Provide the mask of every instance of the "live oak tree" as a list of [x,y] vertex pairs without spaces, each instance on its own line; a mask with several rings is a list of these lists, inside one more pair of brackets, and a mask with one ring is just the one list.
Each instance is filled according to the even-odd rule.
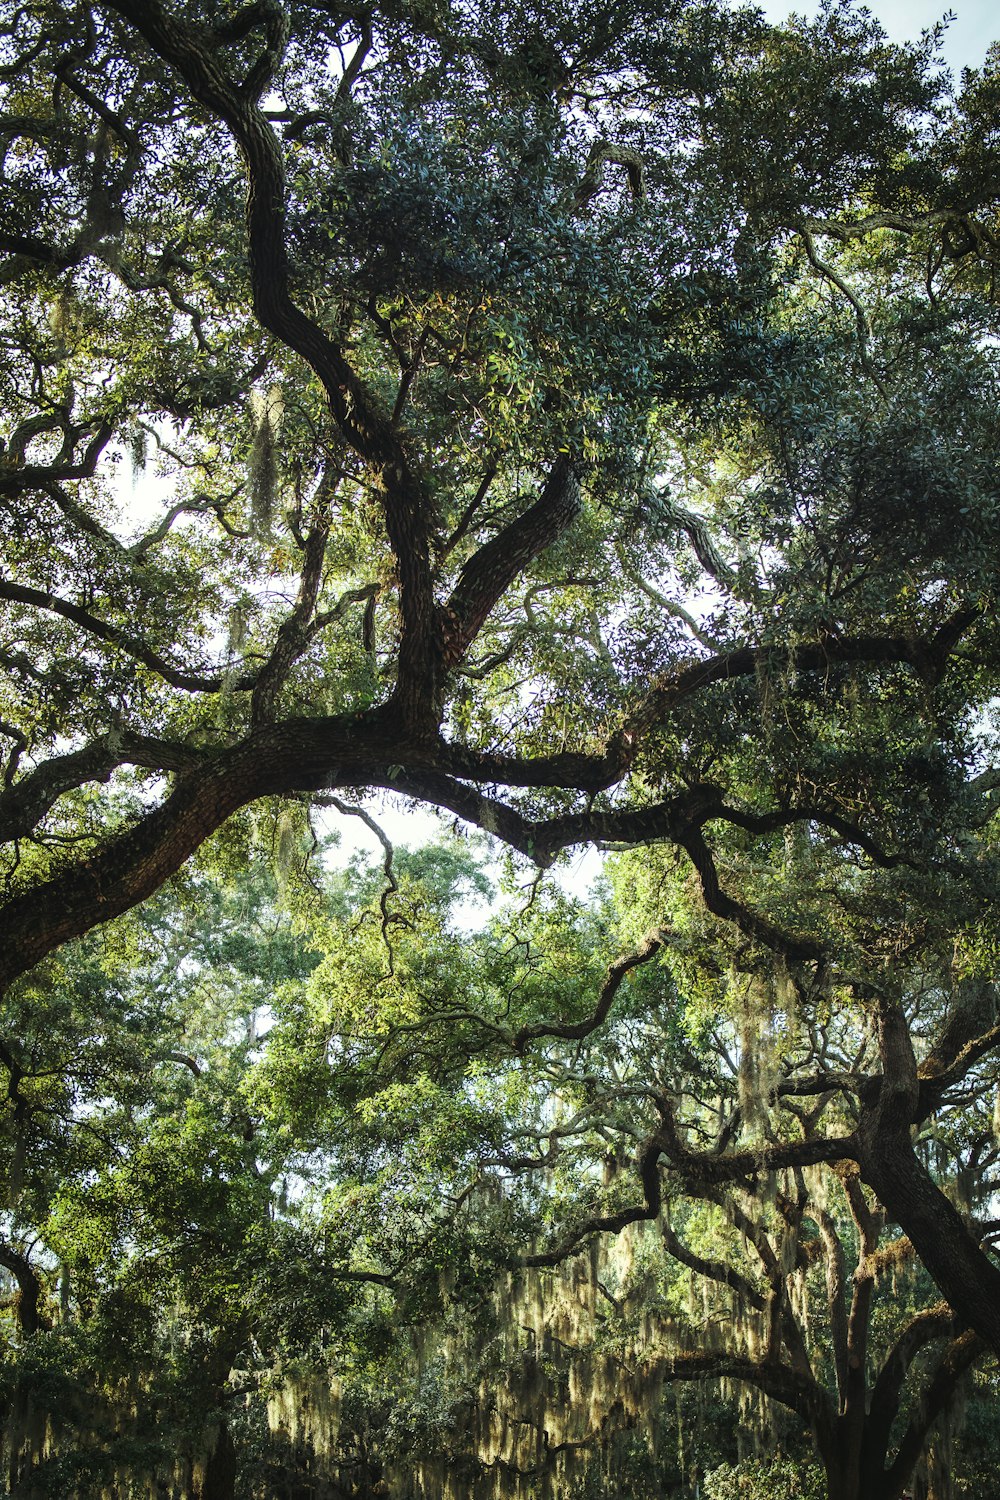
[[[556,1171],[558,1187],[548,1191],[560,1229],[529,1261],[557,1278],[549,1298],[554,1332],[564,1303],[590,1305],[569,1339],[579,1411],[637,1421],[656,1434],[664,1385],[721,1378],[758,1397],[766,1434],[780,1403],[812,1434],[830,1497],[891,1497],[907,1492],[940,1418],[947,1425],[985,1343],[932,1292],[910,1239],[888,1224],[884,1209],[862,1185],[854,1162],[808,1165],[808,1144],[846,1136],[859,1119],[858,1099],[876,1050],[873,1018],[832,994],[805,1004],[789,975],[724,964],[725,939],[708,945],[687,922],[662,935],[679,989],[668,972],[647,970],[597,1041],[584,1023],[576,1047],[550,1040],[545,1068],[563,1108],[536,1125],[536,1143],[507,1158],[511,1173]],[[921,1132],[916,1151],[982,1243],[991,1244],[998,1228],[991,1216],[998,1156],[993,1119],[997,1071],[973,1068]],[[924,971],[902,1002],[915,1037],[934,1033],[943,999],[935,977]],[[566,1277],[566,1256],[583,1248],[592,1260]],[[608,1237],[624,1234],[634,1241],[622,1274],[621,1252]],[[580,1184],[601,1181],[607,1185],[584,1207]],[[952,1475],[945,1468],[932,1493],[948,1496]],[[518,1387],[515,1380],[507,1419],[516,1430]],[[646,1202],[635,1202],[635,1175],[640,1178]],[[577,1412],[575,1437],[586,1428]]]
[[[667,1454],[675,1438],[662,1393],[679,1382],[725,1381],[759,1397],[766,1432],[779,1403],[813,1436],[830,1497],[890,1497],[912,1488],[915,1467],[941,1442],[985,1344],[934,1292],[914,1247],[861,1182],[853,1160],[825,1166],[826,1145],[856,1129],[877,1053],[878,1011],[835,989],[804,995],[788,969],[749,965],[747,951],[700,922],[689,882],[680,883],[668,864],[652,876],[673,924],[658,933],[661,959],[621,982],[637,966],[631,949],[604,979],[605,1017],[583,1011],[579,981],[594,960],[594,927],[580,928],[560,902],[520,921],[515,970],[492,969],[494,1005],[481,978],[471,1000],[388,1027],[378,1055],[386,1067],[401,1067],[416,1037],[421,1069],[455,1045],[477,1059],[476,1080],[503,1063],[503,1037],[524,1056],[524,1086],[508,1096],[508,1125],[469,1195],[500,1193],[508,1208],[542,1216],[521,1275],[499,1291],[501,1334],[443,1343],[450,1404],[436,1436],[444,1455],[413,1439],[405,1471],[423,1476],[414,1493],[522,1494],[547,1477],[579,1493],[596,1471],[608,1491],[646,1494],[636,1470],[606,1469],[608,1445],[634,1424],[661,1441],[662,1465],[649,1467],[650,1494],[677,1469]],[[993,1116],[998,1082],[995,1060],[981,1058],[964,1072],[962,1089],[944,1092],[916,1141],[917,1155],[981,1244],[992,1245],[998,1150]],[[956,1004],[944,985],[925,945],[916,974],[898,954],[894,972],[902,1008],[921,1054]],[[857,941],[888,928],[886,912],[870,917],[871,892],[858,892],[858,911],[839,936]],[[758,890],[803,878],[801,862],[782,849],[784,872],[755,864]],[[648,854],[636,870],[620,871],[621,897],[628,912],[651,874]],[[932,1493],[949,1496],[954,1462],[945,1462]],[[821,855],[809,867],[809,887],[826,884]],[[559,1000],[563,1023],[532,1022]],[[442,1335],[431,1332],[429,1350],[442,1354]]]
[[[394,868],[397,979],[386,974],[380,884],[344,876],[318,894],[289,871],[280,902],[259,849],[247,871],[199,868],[144,907],[42,967],[15,1012],[22,1053],[21,1110],[2,1144],[15,1157],[0,1249],[12,1293],[0,1314],[6,1337],[0,1369],[0,1453],[10,1494],[127,1492],[158,1481],[204,1497],[231,1495],[238,1475],[259,1494],[296,1466],[267,1425],[269,1397],[301,1423],[318,1388],[344,1382],[351,1369],[384,1364],[389,1314],[406,1324],[426,1318],[436,1302],[441,1255],[462,1252],[461,1236],[431,1211],[489,1129],[489,1109],[462,1108],[460,1066],[432,1081],[378,1065],[384,1038],[371,1032],[380,992],[400,1026],[421,985],[451,969],[460,984],[462,944],[445,930],[449,902],[476,869],[445,855],[397,856]],[[337,1026],[355,1034],[353,1048],[332,1040]],[[338,995],[329,981],[335,966],[347,983]]]
[[[463,890],[486,887],[477,865],[448,847],[395,856],[390,870],[326,877],[321,894],[282,856],[284,895],[276,905],[263,836],[246,875],[235,864],[197,872],[41,973],[18,1018],[25,1054],[18,1179],[3,1251],[21,1270],[13,1353],[0,1368],[4,1460],[12,1494],[136,1485],[153,1476],[208,1496],[272,1492],[297,1484],[434,1496],[647,1492],[736,1456],[681,1398],[680,1383],[742,1390],[740,1418],[770,1451],[779,1403],[788,1410],[781,1446],[814,1437],[834,1497],[899,1493],[984,1349],[933,1291],[912,1249],[847,1168],[766,1171],[763,1151],[851,1124],[853,1092],[874,1042],[848,1010],[798,1009],[787,986],[717,966],[725,938],[706,944],[695,922],[677,923],[665,961],[636,973],[603,1028],[582,1010],[616,919],[606,897],[583,908],[550,891],[504,903],[478,931],[456,930],[453,912]],[[921,1156],[988,1240],[997,1228],[985,1222],[999,1152],[990,1118],[997,1081],[978,1070],[918,1145]],[[670,1104],[688,1144],[653,1171],[650,1140]],[[916,1032],[941,1002],[930,985],[909,1000]],[[571,1035],[539,1035],[557,1005]],[[533,1046],[512,1047],[512,1032],[534,1029]],[[680,918],[683,893],[663,894]]]
[[[996,424],[997,75],[991,62],[953,97],[935,62],[933,36],[902,50],[844,5],[776,29],[754,12],[685,4],[605,8],[414,4],[340,10],[323,4],[8,4],[3,10],[2,419],[4,763],[0,813],[5,855],[0,973],[16,1015],[63,946],[150,899],[206,842],[272,796],[302,813],[308,801],[378,787],[443,809],[544,868],[576,845],[667,846],[692,873],[715,938],[748,974],[779,962],[801,994],[865,1014],[874,1050],[851,1078],[848,1126],[763,1147],[762,1169],[831,1165],[858,1176],[909,1239],[958,1320],[1000,1350],[1000,1272],[914,1148],[913,1136],[992,1056],[1000,1036],[993,1011]],[[515,1051],[609,1016],[625,978],[669,945],[656,882],[644,887],[634,946],[597,979],[582,1020],[541,1013],[511,1033]],[[30,1063],[11,1024],[0,1040],[11,1118],[23,1118]],[[643,1155],[642,1182],[684,1154],[668,1112]],[[128,460],[164,500],[151,519],[127,495]],[[907,996],[923,962],[936,999],[918,1019]],[[719,1153],[719,1180],[745,1171],[737,1147]]]

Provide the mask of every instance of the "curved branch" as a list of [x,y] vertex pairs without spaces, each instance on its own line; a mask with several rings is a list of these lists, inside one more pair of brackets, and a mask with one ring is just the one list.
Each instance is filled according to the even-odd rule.
[[959,988],[946,1024],[928,1056],[922,1060],[917,1069],[920,1090],[919,1119],[926,1118],[937,1105],[946,1089],[963,1079],[979,1060],[1000,1046],[1000,1025],[995,1024],[997,1001],[996,989],[992,984],[982,981],[965,981]]
[[869,351],[869,341],[871,334],[870,320],[861,302],[835,268],[821,259],[812,236],[807,228],[800,227],[800,236],[804,244],[809,262],[821,277],[837,289],[850,304],[855,314],[861,363],[866,372],[872,373]]
[[598,1233],[618,1233],[632,1223],[655,1219],[659,1214],[662,1202],[662,1192],[659,1169],[659,1160],[663,1150],[662,1132],[656,1131],[644,1141],[637,1158],[637,1165],[645,1200],[643,1204],[625,1208],[613,1214],[588,1218],[574,1229],[550,1251],[525,1256],[525,1264],[534,1267],[552,1267],[559,1264],[575,1251],[581,1243]]
[[711,1260],[695,1253],[682,1242],[669,1224],[664,1224],[661,1229],[664,1243],[669,1254],[698,1275],[730,1288],[747,1304],[759,1312],[765,1312],[767,1305],[767,1300],[748,1279],[726,1262]]
[[394,870],[394,848],[387,835],[377,821],[362,807],[348,805],[334,795],[323,799],[324,805],[332,807],[343,816],[352,816],[361,820],[377,840],[383,850],[383,872],[386,882],[380,897],[381,927],[382,935],[389,959],[388,977],[393,977],[395,966],[394,952],[388,931],[392,918],[389,908],[390,897],[398,892],[399,886]]
[[183,744],[116,730],[112,730],[80,749],[48,760],[8,785],[0,795],[0,836],[7,842],[27,836],[64,793],[93,781],[106,781],[118,766],[130,764],[158,771],[183,772],[193,770],[203,759],[203,753]]
[[703,518],[674,501],[666,489],[652,493],[650,498],[657,514],[685,532],[701,565],[725,591],[731,591],[737,583],[737,574],[719,552],[708,526]]
[[794,1411],[810,1425],[834,1420],[833,1403],[828,1393],[809,1375],[773,1361],[756,1361],[749,1358],[726,1354],[705,1352],[676,1355],[665,1362],[664,1371],[666,1380],[699,1380],[715,1377],[726,1377],[753,1385],[770,1397]]
[[445,661],[448,666],[457,665],[501,596],[533,559],[566,531],[580,512],[581,500],[575,468],[568,457],[560,457],[553,465],[537,502],[480,548],[464,566],[445,609]]
[[522,1056],[529,1042],[544,1037],[552,1037],[578,1041],[591,1034],[606,1020],[621,984],[631,970],[650,961],[674,935],[667,929],[660,928],[650,931],[638,946],[609,965],[596,1006],[590,1016],[577,1023],[538,1023],[522,1026],[513,1037],[513,1048]]
[[890,1493],[895,1482],[903,1483],[910,1475],[922,1452],[931,1428],[954,1397],[959,1380],[987,1351],[987,1343],[971,1329],[967,1329],[952,1341],[944,1351],[918,1406],[901,1438],[895,1459],[887,1472]]
[[884,1360],[872,1388],[869,1420],[871,1424],[870,1441],[875,1451],[885,1451],[889,1440],[889,1434],[898,1412],[900,1396],[908,1372],[916,1355],[931,1342],[955,1334],[955,1315],[947,1303],[943,1302],[922,1311],[910,1320],[899,1334]]
[[787,933],[721,889],[713,854],[698,828],[690,828],[678,840],[687,852],[698,874],[705,904],[713,914],[733,923],[750,938],[761,943],[772,951],[798,960],[820,960],[823,956],[823,946],[813,939]]
[[[99,639],[106,641],[154,672],[171,686],[191,692],[215,693],[221,691],[226,682],[224,675],[210,676],[185,671],[174,666],[158,653],[118,626],[101,619],[85,609],[54,594],[0,579],[0,598],[57,614],[80,627]],[[243,677],[229,684],[230,690],[241,690],[253,685],[254,677]]]
[[346,441],[372,469],[378,482],[389,541],[397,563],[402,630],[395,699],[406,722],[423,731],[437,717],[440,682],[439,624],[433,597],[429,540],[432,506],[424,484],[415,472],[399,436],[337,344],[295,304],[290,292],[285,216],[286,192],[282,147],[267,118],[221,68],[209,34],[168,14],[160,0],[112,0],[114,9],[127,19],[160,57],[183,77],[195,99],[228,126],[243,156],[248,176],[247,232],[254,311],[261,324],[310,365],[324,387],[332,415]]
[[[826,672],[837,665],[908,665],[924,680],[932,684],[940,680],[954,646],[979,617],[981,611],[969,605],[958,610],[929,637],[921,642],[899,635],[871,635],[852,637],[829,635],[821,641],[798,644],[782,656],[782,662],[799,673]],[[775,657],[774,648],[745,646],[679,667],[663,675],[627,722],[626,729],[634,734],[656,721],[658,717],[703,688],[735,678],[753,676],[768,667]]]
[[39,1305],[42,1294],[42,1283],[27,1257],[8,1243],[0,1240],[0,1265],[12,1275],[17,1283],[18,1291],[15,1300],[15,1311],[19,1328],[23,1334],[30,1336],[50,1326],[48,1320],[42,1313]]
[[645,166],[640,154],[631,148],[606,141],[597,141],[591,148],[584,173],[576,192],[573,207],[577,214],[590,203],[602,190],[605,165],[609,163],[623,167],[626,171],[630,194],[634,200],[641,201],[645,195]]
[[186,1067],[196,1077],[201,1077],[203,1068],[192,1055],[172,1050],[165,1054],[164,1060]]
[[0,495],[18,495],[32,489],[45,489],[51,484],[65,481],[92,478],[96,472],[101,455],[113,435],[113,427],[107,423],[102,423],[87,444],[81,459],[69,462],[60,460],[48,465],[39,465],[19,463],[0,464]]
[[61,944],[132,908],[152,894],[237,810],[264,796],[345,785],[381,784],[387,779],[385,761],[395,747],[393,716],[374,710],[365,721],[353,716],[316,720],[300,719],[262,728],[238,745],[213,755],[205,752],[161,804],[139,818],[132,827],[102,844],[90,857],[5,902],[0,909],[0,989]]
[[831,1138],[818,1137],[799,1141],[763,1145],[752,1150],[717,1154],[692,1151],[681,1140],[676,1124],[672,1102],[662,1098],[658,1103],[663,1122],[658,1137],[664,1155],[687,1186],[696,1192],[721,1185],[740,1182],[752,1182],[762,1174],[786,1168],[855,1160],[857,1147],[855,1134]]

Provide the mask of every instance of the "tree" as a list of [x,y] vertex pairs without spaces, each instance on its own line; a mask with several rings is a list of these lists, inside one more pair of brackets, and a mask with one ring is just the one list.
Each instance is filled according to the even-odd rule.
[[[663,1391],[679,1382],[728,1381],[761,1401],[751,1412],[770,1430],[775,1403],[787,1408],[812,1436],[832,1500],[884,1500],[909,1489],[941,1422],[945,1435],[984,1344],[934,1291],[909,1240],[862,1185],[853,1161],[825,1167],[821,1146],[856,1126],[866,1074],[877,1051],[877,1022],[827,997],[805,1004],[786,973],[748,971],[739,947],[726,958],[725,934],[701,932],[691,896],[662,891],[676,918],[660,949],[671,964],[641,968],[603,1025],[561,987],[594,963],[593,913],[581,930],[559,904],[518,922],[515,970],[493,963],[494,1006],[480,981],[474,1006],[425,1008],[419,1020],[389,1027],[377,1050],[390,1075],[418,1034],[421,1057],[441,1057],[454,1045],[477,1059],[477,1083],[513,1051],[523,1054],[523,1087],[506,1090],[509,1123],[460,1201],[499,1194],[515,1223],[536,1222],[525,1270],[498,1293],[499,1320],[456,1344],[454,1331],[432,1332],[423,1360],[435,1373],[410,1393],[401,1379],[397,1401],[418,1411],[434,1389],[442,1413],[430,1437],[417,1420],[410,1447],[394,1455],[398,1473],[445,1471],[483,1495],[527,1494],[533,1478],[582,1494],[610,1445],[636,1424],[654,1440],[673,1424],[662,1412]],[[994,1066],[967,1071],[962,1090],[944,1098],[917,1143],[917,1155],[980,1241],[992,1242],[997,1150],[992,1115],[998,1080]],[[934,1035],[945,998],[925,968],[902,1000],[915,1036]],[[593,1492],[647,1493],[636,1473],[613,1470]],[[651,1495],[667,1487],[667,1457],[648,1476]],[[557,996],[566,1021],[558,1027],[529,1018],[552,1012]],[[951,1495],[952,1462],[933,1493]],[[478,1236],[497,1241],[493,1213]],[[607,983],[621,983],[627,962],[613,968]],[[626,910],[636,905],[627,870]]]
[[[718,1383],[763,1452],[797,1452],[802,1484],[802,1431],[815,1439],[833,1497],[884,1497],[902,1490],[983,1347],[933,1291],[908,1240],[886,1234],[885,1216],[849,1167],[767,1171],[766,1152],[852,1123],[852,1087],[874,1042],[851,1015],[794,1009],[787,990],[747,1002],[760,977],[717,970],[723,944],[677,931],[666,962],[640,967],[604,1027],[582,1012],[616,916],[608,896],[582,907],[550,891],[506,900],[476,932],[454,925],[462,889],[484,886],[476,863],[447,846],[396,854],[390,871],[350,869],[313,888],[293,859],[278,903],[262,849],[246,869],[201,870],[66,954],[24,1009],[20,1182],[0,1248],[34,1297],[9,1309],[3,1447],[12,1495],[165,1482],[205,1497],[280,1493],[296,1484],[399,1494],[519,1497],[533,1492],[653,1495],[675,1485],[746,1454],[700,1420],[705,1382]],[[993,1195],[998,1151],[988,1122],[996,1083],[945,1106],[918,1150],[943,1184],[960,1160],[962,1199],[980,1214]],[[656,1165],[650,1150],[668,1103],[686,1132],[687,1150]],[[569,1032],[511,1044],[559,1006]],[[846,1054],[837,1086],[818,1094],[814,1078]],[[702,1391],[693,1411],[674,1389],[686,1382]],[[626,911],[633,871],[618,875]],[[636,1158],[647,1201],[636,1204]],[[726,1145],[742,1145],[740,1174]]]
[[[955,1314],[1000,1350],[1000,1272],[914,1149],[912,1135],[997,1047],[992,987],[995,773],[990,763],[996,668],[995,59],[954,98],[935,66],[933,37],[901,50],[843,4],[777,29],[754,12],[681,4],[621,8],[401,5],[344,14],[321,4],[39,4],[4,10],[3,409],[5,761],[0,820],[6,852],[1,978],[18,1008],[60,947],[148,900],[213,836],[240,841],[253,805],[378,787],[446,810],[544,868],[577,844],[670,846],[689,864],[708,913],[739,936],[749,970],[776,956],[805,994],[831,993],[871,1017],[879,1055],[850,1084],[858,1112],[849,1132],[769,1145],[766,1167],[850,1163],[906,1233]],[[666,945],[654,888],[640,939],[598,988],[595,1025],[608,1016],[625,977]],[[150,451],[167,508],[141,531],[115,480],[129,453],[140,471]],[[899,957],[935,970],[933,1032],[915,1053]],[[12,1116],[25,1109],[26,1060],[12,1031],[1,1040]],[[668,1115],[651,1140],[644,1170],[685,1161]],[[799,839],[825,883],[769,875]],[[518,1048],[582,1024],[547,1015],[513,1033]],[[717,1170],[740,1176],[744,1159],[723,1152]]]
[[[764,1400],[742,1420],[772,1426],[775,1403],[790,1410],[813,1439],[831,1500],[898,1496],[908,1489],[938,1420],[949,1417],[985,1344],[930,1288],[908,1237],[888,1230],[886,1211],[863,1188],[854,1163],[773,1168],[788,1148],[805,1163],[805,1143],[846,1133],[857,1117],[853,1085],[874,1048],[871,1028],[855,1029],[835,1012],[800,1011],[792,989],[761,996],[759,980],[731,970],[710,984],[666,1034],[661,1023],[664,979],[629,1004],[614,1029],[548,1067],[566,1107],[555,1129],[539,1121],[535,1168],[558,1163],[569,1207],[553,1209],[562,1230],[528,1261],[558,1273],[569,1252],[591,1245],[593,1291],[602,1311],[576,1339],[578,1406],[613,1413],[618,1402],[655,1431],[663,1382],[725,1380]],[[991,1240],[995,1226],[989,1217],[997,1152],[990,1119],[996,1083],[968,1081],[961,1104],[946,1105],[917,1150],[943,1185],[956,1157],[967,1165],[958,1200],[977,1236]],[[606,1187],[589,1205],[564,1184],[595,1177],[603,1161]],[[608,1231],[634,1236],[623,1277],[620,1251],[605,1244]],[[621,1171],[636,1156],[646,1202],[635,1204],[632,1170]],[[525,1171],[531,1151],[522,1144],[516,1166]]]

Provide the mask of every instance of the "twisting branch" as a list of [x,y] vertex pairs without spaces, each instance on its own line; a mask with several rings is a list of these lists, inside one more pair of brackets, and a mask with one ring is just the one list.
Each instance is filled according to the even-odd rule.
[[750,1280],[728,1263],[710,1259],[696,1253],[683,1243],[670,1225],[664,1222],[661,1228],[664,1245],[671,1256],[700,1276],[726,1286],[737,1294],[747,1306],[754,1308],[758,1312],[764,1312],[766,1305],[766,1299]]
[[898,1411],[900,1395],[908,1372],[917,1354],[929,1344],[944,1337],[953,1336],[955,1331],[955,1315],[947,1303],[941,1302],[916,1314],[902,1329],[888,1353],[872,1388],[870,1410],[871,1421],[885,1433],[886,1440]]
[[645,1200],[643,1204],[627,1207],[613,1214],[590,1217],[574,1228],[551,1250],[525,1256],[525,1264],[534,1267],[552,1267],[561,1263],[585,1241],[599,1233],[618,1233],[632,1223],[655,1219],[660,1212],[662,1197],[659,1162],[663,1149],[662,1133],[656,1130],[642,1143],[637,1160],[637,1168]]
[[[221,691],[227,682],[223,675],[210,676],[189,672],[174,666],[146,644],[118,626],[102,619],[85,609],[54,594],[0,579],[0,598],[57,614],[79,626],[90,634],[113,645],[135,660],[148,667],[171,686],[191,692],[215,693]],[[253,684],[254,677],[240,677],[231,687],[242,690]]]
[[[980,616],[979,608],[969,605],[957,610],[928,638],[921,641],[898,635],[826,636],[822,640],[793,646],[781,660],[797,673],[826,672],[839,665],[863,664],[871,667],[909,665],[921,679],[933,685],[941,679],[955,646]],[[626,721],[625,732],[634,736],[658,721],[674,707],[710,685],[752,675],[766,669],[773,658],[772,648],[745,646],[672,669],[655,682],[650,692]]]
[[256,107],[251,90],[226,76],[208,34],[170,14],[158,0],[113,0],[114,8],[134,26],[156,53],[181,74],[195,99],[228,126],[243,156],[249,179],[247,230],[254,310],[261,324],[310,365],[323,385],[332,415],[345,439],[375,474],[383,505],[388,538],[396,559],[403,630],[399,649],[396,700],[406,724],[420,733],[437,717],[441,662],[430,566],[431,503],[424,484],[413,467],[398,433],[334,340],[293,301],[290,291],[286,230],[286,186],[281,144],[265,115]]
[[13,1245],[0,1240],[0,1265],[12,1275],[17,1283],[18,1291],[15,1300],[15,1310],[18,1324],[23,1334],[30,1336],[49,1326],[48,1320],[41,1311],[42,1283],[30,1260]]
[[692,860],[698,875],[705,904],[712,913],[734,924],[748,936],[773,951],[797,960],[820,960],[823,956],[823,946],[813,939],[785,932],[722,889],[712,852],[698,828],[691,828],[679,840]]
[[213,512],[223,527],[229,534],[241,537],[247,536],[248,532],[236,531],[225,521],[225,499],[219,499],[203,494],[197,494],[173,504],[154,527],[125,549],[130,557],[136,561],[141,561],[147,553],[165,539],[180,516],[186,514],[202,514]]
[[887,1473],[888,1487],[891,1493],[895,1482],[905,1481],[919,1458],[933,1425],[952,1400],[961,1377],[987,1352],[988,1346],[972,1329],[967,1329],[952,1340],[944,1350],[919,1403],[901,1438],[895,1459]]
[[792,1142],[773,1143],[738,1152],[716,1153],[692,1151],[682,1141],[675,1119],[673,1102],[664,1096],[657,1101],[662,1123],[657,1136],[663,1154],[680,1177],[697,1194],[718,1186],[735,1183],[754,1183],[761,1174],[787,1168],[855,1160],[857,1148],[855,1134],[832,1138],[818,1137]]
[[27,738],[20,728],[0,718],[0,734],[12,741],[12,746],[3,769],[3,783],[5,788],[9,788],[15,778],[20,759],[29,743]]
[[444,611],[445,664],[452,667],[460,661],[503,593],[534,559],[570,526],[579,513],[581,501],[576,469],[568,457],[560,457],[553,465],[537,502],[479,549],[463,568]]
[[[950,209],[938,209],[919,214],[909,215],[890,212],[873,213],[860,219],[822,219],[809,217],[799,221],[794,227],[800,231],[829,236],[845,244],[862,239],[872,232],[888,229],[908,235],[917,233],[923,228],[935,225],[961,224],[966,227],[970,222],[969,215]],[[978,235],[988,239],[988,232],[977,224]]]
[[118,766],[130,764],[158,771],[191,771],[204,760],[203,752],[181,743],[137,735],[129,731],[112,730],[78,750],[51,758],[23,776],[9,782],[0,795],[0,836],[7,842],[27,836],[64,793],[90,782],[107,780]]
[[280,64],[289,37],[290,23],[286,7],[277,0],[258,0],[252,8],[256,11],[256,23],[254,28],[263,31],[263,44],[260,52],[249,69],[243,81],[242,91],[249,100],[257,101],[273,77]]
[[651,491],[648,502],[654,513],[685,532],[701,565],[725,591],[731,591],[737,583],[737,575],[719,551],[705,520],[674,500],[666,490]]
[[922,1060],[917,1069],[920,1088],[920,1119],[927,1118],[947,1088],[962,1080],[979,1060],[1000,1046],[1000,1025],[996,1024],[997,992],[993,983],[969,980],[957,987],[948,1015],[947,1022],[929,1054]]
[[665,1361],[664,1371],[666,1380],[699,1380],[716,1377],[727,1377],[753,1386],[798,1414],[808,1424],[831,1423],[833,1419],[833,1403],[828,1393],[809,1375],[772,1360],[754,1360],[745,1356],[706,1352],[674,1355]]
[[394,856],[393,845],[377,821],[361,806],[347,804],[335,796],[317,799],[317,805],[330,806],[344,816],[356,817],[373,833],[383,850],[383,868],[386,884],[380,896],[381,928],[383,941],[387,950],[389,961],[388,978],[394,975],[394,951],[388,931],[393,918],[389,906],[390,899],[399,889],[393,866]]
[[92,478],[96,472],[99,461],[115,430],[110,424],[101,424],[91,437],[79,459],[73,458],[71,447],[50,464],[43,465],[18,462],[0,465],[0,496],[16,496],[66,481]]
[[522,1055],[530,1042],[545,1037],[578,1040],[583,1039],[601,1026],[608,1017],[616,995],[624,979],[633,969],[650,961],[675,936],[669,929],[657,928],[648,933],[638,946],[609,965],[596,1006],[590,1016],[577,1023],[535,1023],[521,1027],[513,1038],[513,1048]]

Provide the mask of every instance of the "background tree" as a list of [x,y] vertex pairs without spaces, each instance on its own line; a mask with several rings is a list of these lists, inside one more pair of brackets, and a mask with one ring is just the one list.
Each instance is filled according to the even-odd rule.
[[[779,1010],[756,976],[717,973],[720,943],[674,933],[666,963],[632,968],[610,1021],[569,1020],[556,1035],[539,1016],[579,1013],[616,913],[605,901],[582,908],[550,893],[507,901],[478,933],[456,927],[462,891],[485,886],[476,864],[447,847],[397,855],[391,869],[345,871],[320,893],[289,870],[282,912],[256,854],[251,873],[199,873],[85,949],[26,1017],[23,1095],[29,1106],[21,1187],[8,1215],[3,1248],[35,1290],[31,1319],[16,1302],[5,1443],[12,1494],[164,1479],[202,1495],[269,1494],[291,1485],[421,1494],[606,1493],[625,1484],[637,1496],[727,1473],[719,1464],[771,1454],[766,1485],[781,1484],[780,1453],[825,1466],[830,1496],[883,1496],[906,1486],[983,1348],[935,1294],[912,1249],[847,1168],[768,1168],[767,1158],[851,1120],[852,1087],[874,1045],[845,1015]],[[921,1149],[940,1183],[962,1161],[961,1201],[989,1203],[997,1151],[991,1118],[995,1080],[945,1103]],[[653,1145],[668,1105],[683,1122],[688,1149],[660,1167]],[[705,1405],[737,1402],[746,1444],[705,1418]],[[943,1500],[963,1470],[953,1455],[935,1493]],[[100,1011],[104,1036],[73,1028]]]

